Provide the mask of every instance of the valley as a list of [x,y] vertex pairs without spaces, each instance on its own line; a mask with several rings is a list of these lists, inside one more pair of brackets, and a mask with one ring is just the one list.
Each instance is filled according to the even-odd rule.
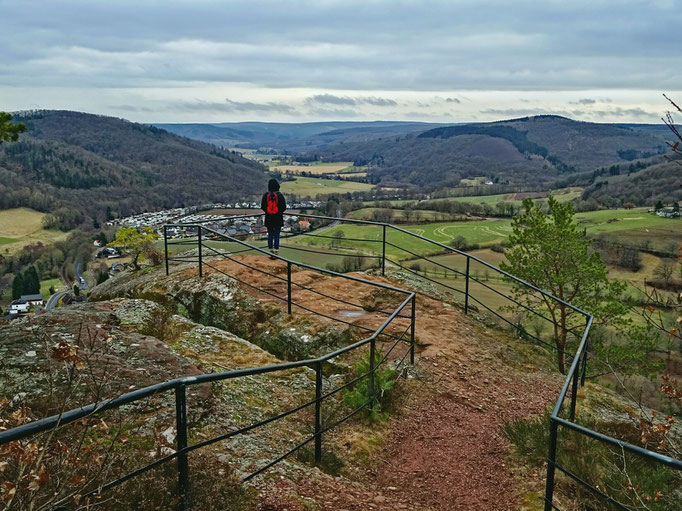
[[[498,270],[508,259],[514,221],[523,213],[524,201],[547,214],[551,196],[574,208],[577,230],[584,229],[596,255],[606,263],[607,280],[625,284],[618,299],[630,309],[620,318],[631,327],[647,327],[642,308],[668,320],[682,276],[675,265],[682,240],[678,179],[659,151],[667,139],[656,131],[630,127],[589,125],[551,116],[463,126],[384,125],[337,128],[270,126],[273,130],[241,153],[247,133],[194,126],[186,133],[225,143],[234,150],[171,136],[160,129],[71,114],[49,112],[25,117],[30,129],[21,145],[0,147],[0,171],[7,175],[8,207],[0,212],[0,308],[9,308],[17,276],[37,274],[40,294],[58,307],[8,317],[13,372],[27,363],[15,344],[31,321],[56,335],[74,336],[60,325],[60,314],[86,318],[88,328],[115,339],[111,350],[154,362],[157,379],[164,380],[186,371],[198,375],[304,360],[348,347],[384,322],[395,297],[390,293],[361,291],[357,278],[416,292],[416,365],[401,370],[379,421],[363,414],[340,429],[325,431],[325,459],[306,447],[272,470],[284,476],[271,485],[267,476],[243,488],[259,488],[258,505],[298,509],[299,498],[319,503],[320,493],[331,487],[357,488],[334,502],[345,509],[362,509],[369,498],[381,509],[461,509],[493,503],[496,509],[539,509],[546,472],[532,460],[545,459],[547,439],[530,448],[531,439],[547,432],[545,422],[536,424],[561,387],[562,375],[557,373],[556,326],[541,309],[543,297],[532,294],[525,309],[517,301],[521,284]],[[656,374],[634,369],[622,386],[605,364],[631,356],[631,346],[611,327],[598,326],[591,335],[589,383],[576,396],[587,426],[612,435],[636,435],[624,397],[609,388],[640,390],[647,406],[678,413],[659,393],[661,370],[680,375],[682,356],[664,332],[646,337],[647,358],[632,358],[636,368],[656,362]],[[276,378],[253,377],[199,391],[202,419],[193,419],[194,441],[219,433],[207,419],[242,426],[303,402],[300,395],[277,385],[282,380],[307,393],[317,386],[337,392],[320,420],[327,424],[350,410],[345,389],[363,359],[350,353],[326,365],[320,384],[308,366]],[[279,431],[271,427],[204,451],[213,456],[231,456],[230,469],[243,476],[308,435],[312,414],[300,411]],[[288,264],[210,232],[233,233],[247,244],[267,249],[258,201],[269,178],[278,179],[290,205],[279,255]],[[123,227],[135,234],[148,227],[159,239],[145,244],[140,269],[135,271],[136,247],[119,245],[112,261],[92,259]],[[573,504],[592,502],[569,485],[559,495]],[[578,349],[580,321],[567,336],[565,353]],[[401,362],[382,338],[377,343],[397,372]],[[477,488],[467,496],[463,485],[481,465],[487,477],[475,477]],[[392,336],[407,332],[405,314],[389,327]],[[56,125],[65,119],[77,121],[69,138]],[[108,139],[89,133],[92,122],[112,134]],[[180,221],[194,225],[172,227],[164,240],[164,223]],[[612,460],[604,453],[597,456],[601,474]],[[459,460],[458,469],[440,474],[453,456]],[[593,153],[577,155],[570,148],[584,143]],[[674,479],[660,479],[670,500]],[[137,427],[151,429],[150,419],[138,418]],[[124,383],[130,383],[125,361],[120,362]],[[612,422],[594,414],[608,408]],[[284,314],[287,299],[293,302],[294,314]],[[315,478],[308,477],[313,463],[320,467]],[[197,271],[200,242],[203,274]],[[403,434],[411,438],[403,447],[397,439]],[[196,222],[207,228],[198,239]],[[115,498],[143,498],[135,492]],[[500,455],[511,468],[499,469]],[[481,455],[471,439],[488,450]],[[129,140],[135,151],[120,149]],[[436,444],[439,456],[427,456]],[[296,262],[320,269],[297,268]]]

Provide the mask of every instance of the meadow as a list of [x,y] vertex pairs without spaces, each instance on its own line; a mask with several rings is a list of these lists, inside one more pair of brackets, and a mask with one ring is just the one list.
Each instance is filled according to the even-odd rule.
[[[431,222],[447,220],[451,215],[430,210],[417,210],[414,212],[409,212],[409,219],[415,220],[418,214],[420,221],[431,221]],[[374,221],[374,212],[384,208],[369,207],[367,208],[363,208],[349,212],[345,217],[351,219]],[[393,220],[402,222],[405,221],[406,216],[404,209],[395,209],[393,212]]]
[[309,197],[314,198],[318,195],[337,193],[341,194],[349,192],[367,191],[373,188],[373,185],[365,183],[343,180],[335,180],[318,178],[302,177],[298,177],[293,181],[285,181],[281,183],[281,191],[286,194],[290,194],[302,197]]
[[52,286],[56,291],[63,290],[63,285],[60,279],[50,279],[41,281],[40,286],[40,292],[46,302],[50,296],[50,292],[49,291]]
[[[340,264],[344,256],[353,253],[364,255],[381,255],[383,228],[379,226],[347,223],[319,232],[322,237],[316,237],[316,232],[282,241],[281,255],[289,259],[320,267]],[[387,269],[398,269],[400,265],[443,286],[441,290],[454,289],[454,296],[461,298],[465,285],[466,257],[455,253],[447,253],[442,247],[395,229],[386,228],[386,242]],[[511,232],[511,219],[489,219],[452,222],[438,222],[403,226],[405,230],[447,245],[457,236],[464,236],[469,244],[477,243],[482,247],[468,253],[498,268],[505,255],[489,248],[506,240]],[[682,221],[663,219],[647,213],[645,209],[635,210],[624,209],[583,213],[576,215],[589,233],[612,232],[625,235],[656,230],[680,237]],[[505,296],[511,295],[512,285],[502,275],[480,263],[471,260],[469,294],[506,317],[512,318],[511,303]],[[661,259],[650,254],[642,254],[643,268],[637,273],[613,267],[609,268],[609,276],[627,282],[631,293],[638,293],[645,279],[650,278]],[[243,248],[235,243],[208,241],[208,245],[223,250],[236,251]],[[191,248],[192,240],[185,240],[191,245],[170,246],[171,253]],[[258,247],[265,247],[265,240],[250,241]],[[414,254],[425,256],[428,260],[416,258]],[[367,263],[378,261],[368,259]]]
[[366,171],[366,167],[355,167],[352,162],[313,162],[307,165],[283,165],[276,162],[272,162],[268,164],[271,171],[294,174],[299,174],[304,172],[316,175],[329,174],[342,174],[360,172]]
[[0,245],[4,253],[12,253],[18,251],[25,245],[40,242],[47,245],[59,241],[66,239],[68,233],[57,230],[47,230],[43,228],[43,219],[46,215],[37,211],[27,208],[15,208],[7,210],[0,210]]

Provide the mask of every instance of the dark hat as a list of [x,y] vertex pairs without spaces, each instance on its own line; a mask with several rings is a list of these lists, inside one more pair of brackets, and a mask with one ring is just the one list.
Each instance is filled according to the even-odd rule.
[[268,183],[268,191],[270,192],[274,192],[279,191],[280,187],[279,182],[275,179],[270,179]]

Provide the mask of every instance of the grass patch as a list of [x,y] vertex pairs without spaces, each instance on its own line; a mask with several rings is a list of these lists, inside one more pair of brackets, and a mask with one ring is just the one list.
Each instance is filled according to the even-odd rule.
[[40,286],[40,292],[43,296],[46,302],[50,296],[49,288],[52,287],[57,291],[62,290],[63,286],[62,282],[58,279],[50,279],[41,281]]
[[314,162],[308,165],[282,165],[278,163],[269,163],[270,170],[286,173],[297,174],[304,172],[315,174],[327,174],[344,173],[354,169],[353,162],[331,162],[327,163],[323,162]]
[[281,191],[286,194],[291,194],[303,197],[314,197],[321,195],[336,193],[343,193],[361,191],[367,191],[373,188],[371,184],[342,180],[336,180],[305,177],[300,177],[292,181],[286,181],[281,183]]
[[[652,511],[674,510],[679,498],[676,492],[680,484],[680,475],[662,465],[650,462],[641,457],[610,446],[565,428],[559,428],[557,463],[593,486],[598,488],[620,503],[640,509],[636,504],[642,499]],[[541,467],[546,459],[548,448],[550,411],[541,417],[504,423],[504,432],[519,455],[536,467]],[[557,470],[555,491],[577,501],[587,509],[611,509],[604,500]],[[628,423],[606,423],[590,419],[581,421],[581,425],[616,438],[638,437],[638,432]]]
[[0,245],[2,245],[4,253],[12,253],[18,251],[25,245],[40,242],[46,245],[65,240],[68,235],[68,233],[57,230],[47,230],[43,228],[43,219],[46,215],[37,211],[27,208],[13,208],[15,209],[0,210]]

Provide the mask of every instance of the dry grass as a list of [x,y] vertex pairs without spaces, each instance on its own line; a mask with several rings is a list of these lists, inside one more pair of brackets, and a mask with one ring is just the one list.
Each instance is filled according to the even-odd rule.
[[322,174],[337,173],[353,166],[353,162],[337,162],[335,163],[329,163],[315,164],[306,166],[300,165],[275,165],[271,166],[271,170],[287,173],[298,174],[302,172],[306,172],[318,175]]
[[[2,245],[3,252],[12,253],[18,251],[25,245],[38,242],[45,244],[49,244],[66,239],[68,233],[56,230],[45,230],[42,223],[43,219],[46,215],[28,208],[16,208],[14,209],[4,210],[0,211],[0,239],[4,238]],[[7,241],[8,238],[13,241]]]

